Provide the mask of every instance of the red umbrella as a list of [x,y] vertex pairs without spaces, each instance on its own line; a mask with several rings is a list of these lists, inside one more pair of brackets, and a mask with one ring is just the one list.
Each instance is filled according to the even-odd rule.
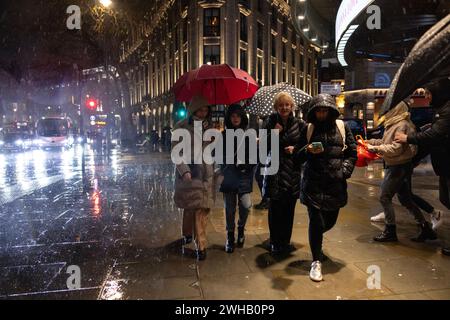
[[206,98],[210,104],[231,104],[242,100],[251,98],[255,94],[258,89],[258,85],[254,79],[246,72],[242,70],[234,68],[226,64],[219,65],[204,65],[197,69],[191,71],[182,75],[178,81],[174,85],[173,89],[177,101],[184,102],[188,102],[192,100],[193,96],[200,95]]

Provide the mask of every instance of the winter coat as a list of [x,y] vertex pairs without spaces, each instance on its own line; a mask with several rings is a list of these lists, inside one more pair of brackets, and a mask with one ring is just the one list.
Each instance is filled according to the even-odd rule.
[[368,144],[374,146],[373,150],[381,155],[387,166],[399,165],[411,162],[417,153],[417,147],[409,144],[403,144],[395,142],[394,140],[396,133],[400,133],[411,134],[416,132],[416,129],[414,125],[410,120],[409,116],[408,107],[405,102],[402,102],[386,114],[385,132],[384,133],[382,139],[372,139],[368,141]]
[[295,148],[293,154],[287,154],[284,149],[289,146],[293,146],[295,147],[299,144],[301,131],[305,128],[305,123],[302,119],[295,118],[292,113],[288,118],[287,125],[283,125],[282,121],[278,113],[274,113],[269,116],[262,128],[267,129],[268,140],[267,141],[267,149],[270,153],[271,143],[271,130],[274,129],[278,122],[284,128],[279,134],[279,169],[277,175],[264,175],[264,189],[265,197],[276,200],[280,199],[281,195],[288,194],[298,199],[300,192],[301,168],[296,165],[295,160]]
[[430,129],[426,131],[417,133],[412,133],[408,134],[408,143],[425,147],[430,150],[433,168],[437,176],[450,177],[450,101],[448,101],[436,108],[436,112]]
[[[250,150],[249,145],[249,141],[246,137],[245,146],[246,159],[244,164],[237,164],[237,155],[238,145],[242,142],[235,138],[233,155],[227,154],[226,146],[228,142],[226,138],[226,133],[224,130],[223,135],[223,163],[220,168],[223,176],[223,181],[220,187],[220,191],[224,193],[239,193],[237,194],[251,193],[253,189],[253,179],[255,164],[249,164],[249,154]],[[225,118],[225,125],[227,130],[241,129],[245,131],[248,127],[248,118],[244,110],[244,108],[239,105],[231,105],[228,109]],[[234,113],[238,113],[241,118],[241,124],[239,128],[234,128],[231,122],[231,115]],[[226,158],[234,159],[233,164],[227,164]]]
[[[324,148],[324,152],[320,154],[312,154],[306,151],[302,151],[297,154],[297,158],[300,164],[304,164],[300,197],[301,202],[307,206],[326,211],[338,210],[346,205],[348,197],[346,180],[351,177],[357,158],[357,146],[351,130],[345,125],[346,147],[344,151],[344,143],[343,138],[336,124],[336,120],[339,116],[339,112],[335,104],[334,99],[330,96],[321,94],[313,99],[307,116],[307,122],[314,124],[314,130],[308,143],[307,134],[307,126],[302,131],[300,141],[301,147],[313,142],[321,142]],[[318,121],[315,117],[315,110],[319,107],[329,108],[329,119],[323,123]]]
[[[212,207],[213,183],[214,170],[213,165],[209,165],[205,163],[199,164],[189,164],[183,163],[176,166],[175,189],[174,200],[177,207],[185,209],[208,209]],[[187,129],[191,135],[191,152],[192,158],[190,163],[194,163],[194,121],[196,118],[191,116],[175,125],[174,130],[179,129]],[[185,181],[182,179],[183,175],[188,172],[191,172],[192,180],[190,181]],[[211,127],[208,121],[203,121],[203,132]],[[203,142],[202,149],[204,150],[210,142]],[[174,149],[179,142],[175,142],[172,147]],[[201,142],[203,137],[199,137]]]

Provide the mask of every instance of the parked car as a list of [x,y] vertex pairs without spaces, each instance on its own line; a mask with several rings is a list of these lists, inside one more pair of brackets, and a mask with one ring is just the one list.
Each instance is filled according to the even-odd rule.
[[30,136],[22,133],[10,132],[3,134],[2,140],[0,140],[0,149],[2,152],[21,151],[31,149],[32,145],[33,145],[33,141]]

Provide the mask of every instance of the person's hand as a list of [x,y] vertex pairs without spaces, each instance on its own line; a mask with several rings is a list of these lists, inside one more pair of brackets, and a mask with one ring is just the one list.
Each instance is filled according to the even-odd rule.
[[289,147],[285,147],[284,149],[287,154],[293,154],[294,150],[295,147],[293,146],[287,146]]
[[186,181],[187,182],[192,180],[192,177],[190,172],[186,172],[182,177],[183,181]]
[[307,148],[307,151],[312,154],[319,154],[324,152],[324,150],[313,148],[312,144],[309,144]]
[[377,147],[369,144],[367,146],[367,150],[374,153],[377,153]]
[[278,123],[276,124],[274,129],[279,129],[277,130],[283,131],[284,127],[283,129],[283,126],[282,126]]
[[407,142],[407,140],[408,136],[406,134],[402,133],[396,133],[395,136],[394,141],[398,143],[406,144]]

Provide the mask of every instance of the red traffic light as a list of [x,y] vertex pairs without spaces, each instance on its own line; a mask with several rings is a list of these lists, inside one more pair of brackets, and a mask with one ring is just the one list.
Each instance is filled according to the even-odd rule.
[[88,108],[92,110],[98,109],[97,108],[97,101],[93,99],[88,99],[86,102],[87,109]]

